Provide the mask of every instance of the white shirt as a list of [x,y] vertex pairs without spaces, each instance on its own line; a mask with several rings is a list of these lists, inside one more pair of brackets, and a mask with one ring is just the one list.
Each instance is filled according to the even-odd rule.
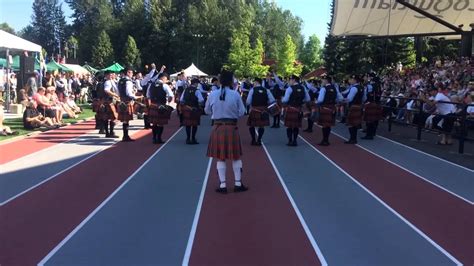
[[437,112],[442,115],[446,115],[452,113],[454,113],[456,110],[456,105],[447,103],[438,103],[438,101],[451,102],[450,98],[449,98],[445,95],[442,93],[438,92],[435,97]]
[[104,90],[107,92],[112,92],[118,94],[118,91],[115,81],[110,80],[106,80],[104,83]]
[[474,106],[468,106],[467,109],[467,114],[474,114]]
[[[228,87],[213,91],[209,96],[205,106],[205,110],[206,114],[212,114],[211,119],[237,119],[241,117],[245,114],[246,109],[243,103],[242,99],[240,95],[237,91],[233,90]],[[220,100],[220,97],[222,89],[225,89],[225,100]]]
[[[169,97],[173,97],[173,93],[168,84],[164,83],[160,80],[159,80],[155,82],[162,83],[163,87],[163,89],[164,89],[166,93],[166,97],[169,98]],[[146,97],[149,98],[151,97],[151,89],[148,89],[147,92]]]

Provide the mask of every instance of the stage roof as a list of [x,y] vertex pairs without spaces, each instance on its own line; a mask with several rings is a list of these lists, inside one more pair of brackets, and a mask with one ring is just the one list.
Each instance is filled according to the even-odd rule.
[[[331,30],[331,34],[337,36],[366,35],[364,36],[386,36],[432,34],[440,35],[442,33],[456,32],[454,30],[443,25],[412,10],[393,0],[334,0],[334,15]],[[474,0],[407,0],[406,2],[415,6],[457,27],[460,25],[463,31],[471,31],[469,24],[474,23]]]

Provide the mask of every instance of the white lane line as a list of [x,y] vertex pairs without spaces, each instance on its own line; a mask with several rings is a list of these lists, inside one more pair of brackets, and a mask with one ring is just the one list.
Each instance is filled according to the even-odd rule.
[[[27,193],[36,188],[49,181],[65,172],[82,163],[102,152],[116,145],[120,141],[116,140],[112,140],[115,142],[109,146],[104,147],[100,149],[83,159],[58,172],[51,176],[34,185],[33,186],[26,189],[11,197],[0,203],[0,207],[3,206],[19,197]],[[132,136],[138,132],[139,132],[139,130],[129,135],[131,135]],[[17,159],[17,160],[26,158],[24,157],[20,158]],[[58,145],[54,145],[53,147],[58,147]],[[45,150],[41,150],[37,152],[42,152]],[[12,162],[8,162],[9,165]],[[63,144],[62,142],[60,145]]]
[[426,155],[435,159],[439,160],[457,167],[461,168],[470,172],[474,172],[474,169],[471,169],[466,167],[452,162],[442,158],[436,156],[425,152],[414,148],[404,144],[390,139],[382,136],[381,135],[377,135],[376,137],[381,138],[388,141],[400,146],[404,147],[422,154]]
[[189,263],[190,258],[196,232],[202,206],[205,193],[208,181],[209,173],[210,175],[210,170],[212,163],[212,158],[210,158],[208,164],[203,183],[201,190],[200,195],[195,214],[192,226],[188,240],[187,245],[182,264],[183,266],[187,266]]
[[338,169],[376,200],[385,207],[396,216],[400,219],[417,233],[426,240],[437,249],[446,256],[457,265],[463,265],[458,260],[447,251],[439,245],[428,236],[410,222],[401,215],[382,200],[363,185],[359,182],[352,176],[321,152],[305,139],[301,136],[299,136],[304,142],[317,152]]
[[[440,185],[435,183],[424,177],[400,165],[376,153],[358,144],[356,144],[356,146],[388,162],[394,165],[395,166],[400,168],[413,175],[446,192],[468,203],[474,206],[474,202],[459,195],[454,192],[447,189]],[[333,134],[337,136],[342,139],[347,140],[346,138],[339,134],[335,132],[330,132]]]
[[261,144],[277,176],[296,214],[315,252],[322,266],[327,266],[328,264],[319,247],[315,240],[311,231],[305,221],[301,213],[289,191],[280,173],[270,155],[264,143]]
[[96,214],[121,190],[148,164],[176,135],[181,131],[182,127],[181,127],[162,145],[131,175],[111,194],[92,212],[77,226],[54,248],[37,264],[40,266],[42,266],[60,250],[75,234]]

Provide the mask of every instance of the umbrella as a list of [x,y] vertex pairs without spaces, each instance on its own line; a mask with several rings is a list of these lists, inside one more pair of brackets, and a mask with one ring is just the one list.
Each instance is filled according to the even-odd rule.
[[47,71],[49,72],[60,71],[73,72],[72,70],[60,64],[53,60],[46,64]]
[[98,72],[99,70],[94,68],[87,64],[83,66],[84,68],[92,74],[94,74]]
[[118,63],[114,63],[114,64],[106,68],[102,69],[102,71],[106,71],[119,72],[123,70],[125,68],[123,67],[119,64]]

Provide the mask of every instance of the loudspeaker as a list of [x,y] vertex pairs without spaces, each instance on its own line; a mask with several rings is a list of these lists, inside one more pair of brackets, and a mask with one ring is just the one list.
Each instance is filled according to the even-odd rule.
[[30,73],[30,74],[34,72],[34,68],[35,58],[30,56],[31,57],[27,57],[23,55],[21,55],[20,58],[20,70],[26,74]]

